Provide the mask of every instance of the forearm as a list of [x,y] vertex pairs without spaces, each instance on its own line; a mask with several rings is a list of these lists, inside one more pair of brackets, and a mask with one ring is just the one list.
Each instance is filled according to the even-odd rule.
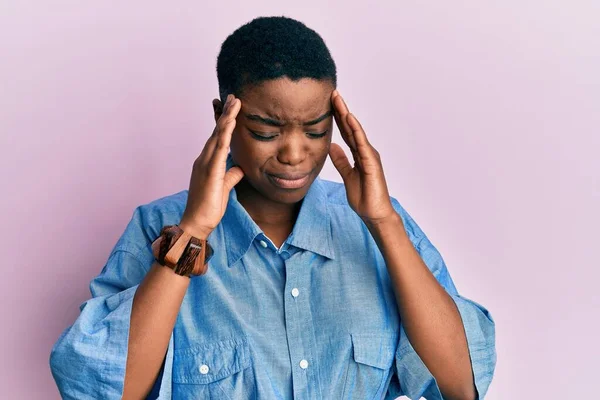
[[175,274],[171,269],[154,263],[152,267],[136,291],[133,302],[131,314],[126,370],[123,399],[132,399],[145,398],[150,391],[158,375],[167,351],[169,340],[174,327],[179,310],[190,282],[190,278]]
[[401,218],[398,217],[375,225],[367,225],[384,257],[394,289],[399,311],[407,336],[415,350],[435,378],[445,398],[451,400],[474,399],[476,395],[465,331],[458,309],[452,298],[438,282],[412,244],[406,233]]

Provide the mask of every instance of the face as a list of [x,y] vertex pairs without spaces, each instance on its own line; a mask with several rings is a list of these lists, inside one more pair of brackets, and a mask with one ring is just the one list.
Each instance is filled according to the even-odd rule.
[[[286,77],[264,82],[259,85],[245,88],[240,96],[242,106],[236,120],[236,125],[231,142],[231,153],[234,160],[245,173],[245,182],[263,197],[275,202],[290,204],[298,202],[304,197],[310,186],[321,170],[327,158],[332,136],[332,107],[330,98],[334,87],[329,81],[323,81],[305,78],[295,82]],[[221,114],[215,106],[215,118]]]

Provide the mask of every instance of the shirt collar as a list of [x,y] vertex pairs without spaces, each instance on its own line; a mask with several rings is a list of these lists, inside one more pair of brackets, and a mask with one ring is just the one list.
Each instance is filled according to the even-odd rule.
[[[321,180],[318,176],[312,184],[304,198],[292,232],[286,241],[287,244],[319,254],[330,259],[334,259],[333,246],[328,209],[327,193]],[[227,207],[222,222],[224,237],[225,250],[227,254],[227,263],[229,267],[233,266],[249,249],[256,237],[264,233],[260,228],[251,218],[245,209],[237,199],[237,194],[234,187],[230,192]],[[229,170],[234,164],[230,153],[227,158],[227,170]]]

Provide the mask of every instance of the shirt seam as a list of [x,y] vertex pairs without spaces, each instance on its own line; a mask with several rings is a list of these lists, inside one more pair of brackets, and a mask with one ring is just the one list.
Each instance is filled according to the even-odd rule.
[[[141,260],[139,256],[139,255],[127,249],[119,248],[118,248],[113,251],[113,256],[117,254],[118,253],[125,253],[131,255],[136,261],[143,271],[144,270],[146,273],[149,272],[151,266],[147,268],[146,268],[144,264]],[[141,252],[141,249],[137,249],[137,253]]]

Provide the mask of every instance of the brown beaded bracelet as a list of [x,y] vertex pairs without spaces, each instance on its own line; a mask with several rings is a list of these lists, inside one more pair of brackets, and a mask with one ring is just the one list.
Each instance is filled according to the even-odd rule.
[[199,239],[182,230],[178,225],[169,225],[162,228],[160,235],[152,244],[153,254],[157,262],[161,265],[171,268],[176,274],[184,276],[197,275],[202,275],[206,273],[208,268],[208,262],[214,253],[212,248],[206,240]]

